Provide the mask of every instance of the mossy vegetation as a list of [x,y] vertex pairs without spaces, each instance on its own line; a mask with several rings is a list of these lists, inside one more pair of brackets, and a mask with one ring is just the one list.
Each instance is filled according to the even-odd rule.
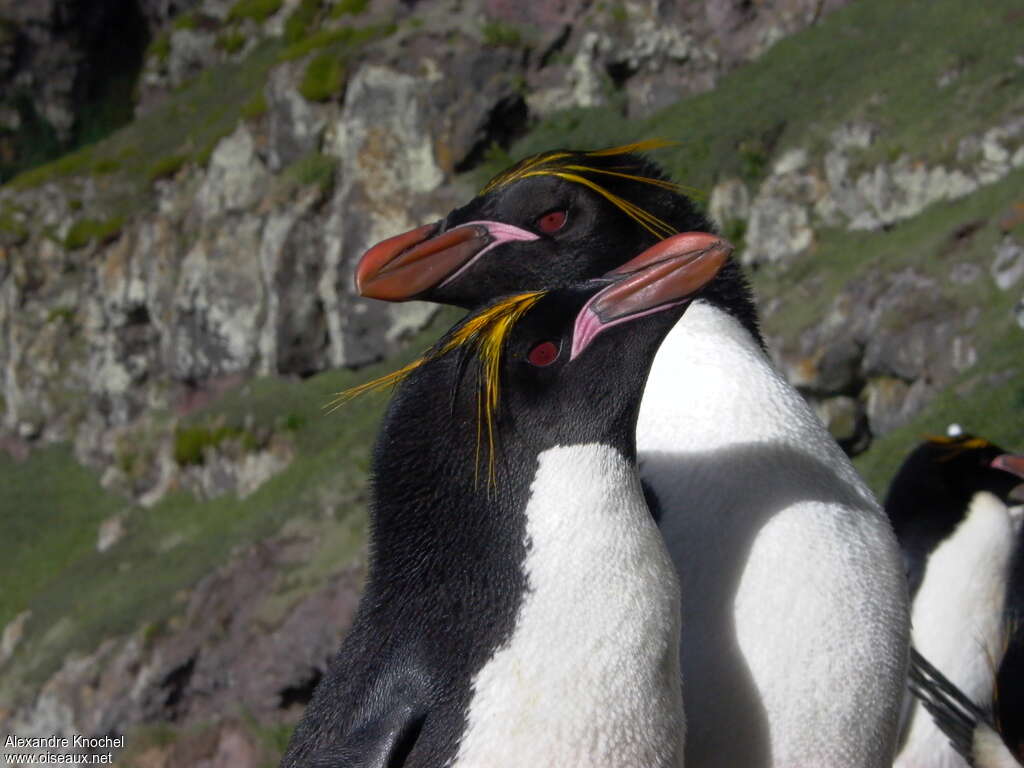
[[282,175],[286,185],[305,186],[318,186],[324,194],[329,191],[333,185],[339,161],[333,156],[313,151],[301,157],[285,170]]
[[297,431],[301,429],[306,425],[307,421],[301,414],[289,413],[284,419],[283,424],[283,428],[288,431]]
[[175,431],[174,457],[178,466],[200,465],[204,463],[208,451],[215,448],[228,441],[237,442],[245,452],[251,452],[259,448],[260,441],[254,433],[239,426],[223,425],[214,427],[199,425],[181,427]]
[[60,305],[49,310],[46,318],[48,323],[58,322],[71,323],[74,321],[76,313],[74,307],[65,305]]
[[247,120],[253,120],[258,118],[267,112],[268,106],[264,91],[259,91],[254,97],[244,104],[241,110],[241,117]]
[[35,187],[64,176],[76,175],[89,172],[98,160],[95,156],[93,147],[85,147],[74,152],[69,153],[49,163],[31,169],[20,174],[8,183],[15,188],[22,189]]
[[235,21],[250,20],[261,23],[277,12],[283,4],[283,0],[239,0],[230,9],[227,17],[228,21]]
[[340,53],[352,53],[361,46],[372,41],[392,34],[396,28],[394,24],[381,24],[362,27],[354,27],[344,26],[317,30],[303,39],[285,48],[280,55],[281,60],[292,60],[303,57],[314,51],[330,47]]
[[248,38],[246,34],[237,28],[232,27],[219,34],[216,40],[216,46],[222,50],[229,54],[235,54],[243,49]]
[[750,139],[739,142],[738,151],[740,161],[739,174],[742,179],[749,184],[758,184],[769,171],[770,153],[760,139]]
[[523,41],[523,37],[518,27],[502,21],[494,20],[485,23],[482,28],[482,38],[485,45],[494,47],[501,46],[513,47],[518,45]]
[[[825,316],[833,299],[845,285],[876,270],[888,273],[911,267],[944,283],[953,264],[953,253],[959,259],[987,263],[1000,233],[998,222],[987,221],[968,242],[958,242],[955,251],[948,246],[959,229],[1009,205],[1019,197],[1019,190],[1024,182],[1024,171],[1017,170],[998,182],[959,200],[934,204],[915,217],[881,231],[853,231],[819,228],[812,252],[785,268],[761,269],[752,276],[760,295],[785,297],[785,302],[780,311],[764,320],[769,334],[792,338]],[[964,298],[985,309],[983,318],[1001,316],[1005,324],[1011,322],[1010,311],[1016,296],[995,292],[993,281],[986,277],[969,286],[957,288]]]
[[73,250],[84,247],[93,242],[100,244],[109,242],[118,236],[124,225],[124,217],[115,217],[102,220],[87,218],[80,219],[71,226],[65,237],[64,244],[66,248]]
[[[112,183],[97,188],[96,208],[128,217],[146,206],[151,199],[147,192],[152,182],[166,167],[156,168],[157,176],[152,175],[155,163],[138,162],[140,158],[166,158],[171,166],[182,158],[205,167],[218,140],[232,132],[240,119],[252,119],[266,112],[263,90],[269,69],[280,61],[304,56],[320,50],[326,57],[313,67],[305,91],[318,100],[336,95],[344,83],[344,64],[358,48],[395,30],[392,24],[315,29],[315,24],[304,30],[305,36],[288,46],[281,38],[261,41],[240,59],[217,64],[175,92],[152,111],[96,143],[19,174],[6,183],[22,190],[76,176],[109,174]],[[271,12],[274,3],[247,0],[234,6],[235,21]],[[238,26],[230,26],[223,33],[221,43],[228,49],[243,47],[247,40]],[[335,64],[327,64],[326,54],[334,56]],[[164,45],[159,38],[153,45]],[[313,8],[311,2],[301,7]]]
[[340,93],[345,83],[346,75],[346,67],[344,61],[337,55],[331,52],[325,52],[314,56],[307,64],[298,89],[301,95],[308,100],[316,102],[329,100]]
[[[288,745],[295,727],[294,725],[284,723],[267,725],[251,718],[248,723],[250,729],[268,752],[276,756],[283,755]],[[277,765],[276,761],[266,768],[273,768]]]
[[194,29],[198,27],[198,13],[191,11],[179,15],[174,21],[172,25],[174,29]]
[[164,31],[154,38],[148,46],[145,54],[146,58],[153,58],[162,63],[168,59],[171,50],[170,31]]
[[369,0],[338,0],[331,10],[331,18],[339,18],[345,16],[355,16],[360,15],[366,11],[369,5]]
[[173,177],[180,169],[186,165],[189,160],[189,156],[182,154],[173,154],[157,161],[151,165],[147,172],[147,177],[151,182],[162,179]]
[[100,158],[93,164],[92,169],[93,173],[97,175],[107,175],[117,172],[121,167],[121,162],[113,158]]
[[30,232],[24,221],[24,215],[17,209],[12,206],[4,205],[0,210],[0,245],[13,246],[20,245],[28,239]]
[[284,33],[285,42],[290,45],[297,43],[304,39],[310,31],[321,12],[323,5],[322,0],[302,0],[285,22]]
[[[281,40],[267,40],[256,45],[243,59],[214,66],[171,96],[157,108],[102,141],[22,173],[7,183],[23,190],[69,177],[103,173],[111,175],[113,183],[97,188],[96,208],[124,218],[145,207],[150,199],[148,189],[154,179],[173,172],[189,161],[205,167],[217,142],[233,131],[240,119],[254,118],[266,112],[263,90],[269,69],[281,59],[300,57],[321,49],[323,56],[311,69],[305,89],[313,99],[329,99],[343,88],[346,59],[366,43],[394,31],[394,25],[373,25],[359,29],[347,27],[315,31],[288,48]],[[155,163],[139,163],[141,157],[162,158]]]

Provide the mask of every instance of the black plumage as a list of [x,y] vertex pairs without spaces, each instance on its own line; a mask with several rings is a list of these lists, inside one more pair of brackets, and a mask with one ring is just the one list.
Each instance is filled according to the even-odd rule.
[[[537,235],[535,240],[506,243],[424,291],[401,297],[421,299],[473,309],[482,306],[495,297],[518,291],[552,290],[601,275],[619,266],[670,234],[695,231],[716,232],[713,224],[679,185],[672,183],[659,165],[639,153],[617,149],[592,152],[559,149],[526,158],[490,181],[476,198],[449,213],[430,234],[432,238],[473,222],[494,221],[510,224]],[[740,320],[756,339],[761,341],[756,308],[747,282],[738,263],[732,258],[701,292],[701,299],[723,307]],[[562,225],[552,232],[540,226],[546,214],[565,213]]]
[[[510,302],[500,298],[459,322],[400,384],[388,408],[373,455],[370,566],[365,590],[354,624],[342,648],[319,685],[284,757],[283,767],[444,766],[456,755],[472,692],[471,681],[491,655],[509,638],[527,583],[522,567],[527,548],[524,511],[540,452],[552,446],[595,442],[615,446],[628,458],[635,459],[635,424],[642,390],[657,346],[684,309],[682,304],[604,331],[578,358],[569,361],[574,319],[586,300],[609,282],[594,281],[541,296],[513,325],[500,345],[497,382],[487,378],[488,351],[471,340],[444,352],[478,323],[483,337],[494,332],[479,320]],[[493,450],[482,414],[490,384],[498,385],[499,401],[493,415]],[[546,342],[555,345],[555,362],[539,367],[529,361],[531,349]]]
[[905,557],[911,596],[915,595],[921,583],[929,554],[952,533],[964,518],[973,497],[977,492],[988,491],[1006,503],[1010,494],[1021,482],[1020,478],[991,466],[992,460],[1007,452],[996,445],[970,435],[962,435],[955,438],[932,438],[921,443],[905,460],[891,482],[884,504]]

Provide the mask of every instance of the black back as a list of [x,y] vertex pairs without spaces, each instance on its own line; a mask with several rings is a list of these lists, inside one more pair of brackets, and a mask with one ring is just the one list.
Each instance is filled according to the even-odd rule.
[[[518,321],[506,337],[500,362],[499,399],[493,422],[495,445],[492,477],[488,429],[478,422],[478,396],[482,379],[481,356],[469,343],[445,354],[431,355],[400,384],[388,408],[374,452],[370,566],[365,591],[352,629],[319,685],[283,760],[282,766],[354,767],[439,766],[454,758],[466,721],[473,677],[510,635],[527,583],[522,569],[527,547],[524,512],[540,452],[555,445],[600,442],[618,447],[627,457],[635,457],[634,431],[641,394],[657,346],[684,309],[683,305],[617,326],[600,334],[574,361],[569,361],[574,315],[601,284],[597,281],[544,296]],[[538,368],[528,360],[532,348],[551,341],[560,351],[554,363]],[[434,349],[442,349],[490,306],[463,319]]]
[[[638,180],[634,177],[668,183],[667,174],[651,160],[635,153],[605,155],[567,150],[556,150],[526,159],[493,179],[479,196],[449,213],[442,223],[441,232],[474,221],[500,221],[539,234],[539,240],[508,242],[489,252],[452,279],[421,294],[418,298],[470,308],[480,307],[497,296],[520,291],[553,290],[602,275],[643,252],[670,231],[654,225],[650,229],[589,185],[550,174],[526,176],[516,172],[545,156],[569,156],[546,165],[555,169],[572,166],[572,175],[599,185],[608,193],[657,218],[675,232],[699,231],[715,232],[714,224],[679,190]],[[719,306],[737,317],[763,346],[750,288],[737,262],[732,258],[698,297]],[[550,212],[566,212],[565,223],[557,232],[545,233],[539,226],[540,219]]]

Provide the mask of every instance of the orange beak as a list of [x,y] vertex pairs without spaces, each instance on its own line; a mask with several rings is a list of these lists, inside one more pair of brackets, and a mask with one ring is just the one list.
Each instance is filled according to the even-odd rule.
[[498,245],[512,241],[525,241],[538,239],[538,235],[501,222],[477,221],[458,226],[439,234],[440,222],[423,226],[385,240],[367,250],[361,258],[356,271],[356,288],[362,296],[389,301],[403,301],[408,300],[452,278],[477,258]]
[[659,242],[622,266],[606,273],[605,278],[615,281],[595,295],[582,309],[576,320],[571,359],[581,353],[599,333],[608,328],[682,303],[690,299],[717,275],[733,250],[733,246],[717,236],[700,232],[690,232],[676,235]]

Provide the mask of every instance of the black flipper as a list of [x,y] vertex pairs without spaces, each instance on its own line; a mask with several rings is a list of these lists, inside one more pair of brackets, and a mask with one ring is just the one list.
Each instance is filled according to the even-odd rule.
[[1001,768],[1021,765],[1006,745],[987,711],[973,702],[956,686],[918,652],[911,648],[910,690],[920,700],[940,730],[946,735],[954,749],[974,768]]
[[993,727],[986,713],[978,706],[915,649],[911,647],[911,662],[909,676],[909,688],[932,717],[939,729],[946,735],[954,749],[972,766],[976,766],[973,753],[975,732],[981,722]]
[[[344,650],[319,685],[302,720],[293,734],[280,768],[403,768],[416,746],[435,701],[430,694],[430,677],[426,669],[415,664],[410,655],[401,662],[386,662],[355,668],[351,659],[364,657]],[[354,630],[346,642],[356,646],[361,640],[361,634]]]
[[408,704],[400,706],[376,720],[366,723],[351,733],[344,746],[334,752],[319,754],[306,764],[311,768],[402,768],[414,746],[423,726],[425,714]]

